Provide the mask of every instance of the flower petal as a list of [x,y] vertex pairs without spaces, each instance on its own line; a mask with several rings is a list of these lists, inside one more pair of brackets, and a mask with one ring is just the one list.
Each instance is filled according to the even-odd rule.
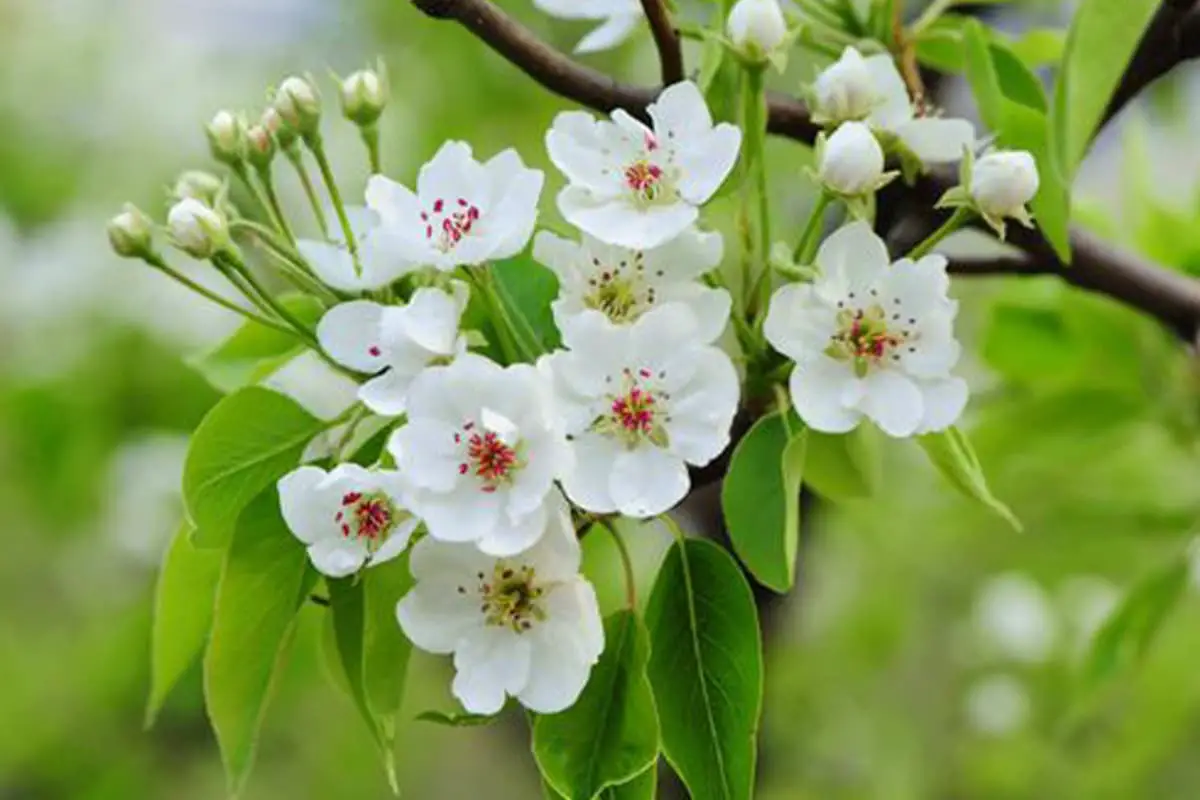
[[326,576],[337,578],[349,576],[361,569],[367,559],[368,553],[366,545],[356,538],[331,537],[319,540],[308,547],[308,554],[315,569]]
[[572,442],[574,461],[573,469],[562,478],[563,489],[571,500],[583,509],[596,513],[611,513],[617,510],[617,505],[610,490],[610,478],[623,451],[615,440],[591,431],[586,431],[578,435]]
[[901,438],[913,435],[921,424],[925,412],[921,393],[912,380],[895,370],[883,369],[870,372],[863,381],[865,392],[858,405],[859,409],[870,418],[889,436]]
[[657,246],[678,235],[698,218],[700,212],[693,206],[682,202],[668,205],[655,205],[641,210],[623,199],[608,199],[599,197],[587,189],[576,185],[569,185],[560,192],[557,199],[559,211],[570,223],[603,241],[633,249],[644,249]]
[[589,32],[574,48],[575,54],[585,54],[598,52],[616,47],[630,37],[642,21],[643,17],[640,13],[617,15],[609,18],[601,25]]
[[685,496],[690,486],[690,480],[683,460],[668,451],[649,444],[644,444],[634,449],[620,453],[609,479],[609,488],[617,508],[622,514],[637,518],[648,518],[665,512],[679,503]]
[[676,161],[682,172],[678,185],[679,194],[689,202],[698,205],[706,203],[720,187],[736,163],[741,142],[741,130],[728,123],[722,123],[712,130],[681,146],[677,154]]
[[861,220],[841,227],[826,239],[817,252],[816,261],[823,271],[823,275],[814,285],[817,292],[825,301],[834,304],[842,300],[851,293],[862,295],[880,278],[890,265],[890,258],[884,241],[873,232],[869,224]]
[[973,149],[975,145],[975,130],[970,122],[960,119],[928,118],[919,118],[904,123],[895,129],[896,133],[908,149],[912,151],[922,162],[929,164],[949,163],[958,161],[964,156],[964,151]]
[[281,478],[277,484],[281,514],[288,527],[299,540],[306,544],[312,544],[335,533],[333,521],[337,499],[325,490],[328,475],[324,470],[313,466],[302,466]]
[[918,385],[923,395],[924,415],[916,434],[924,434],[943,430],[956,423],[965,408],[969,394],[967,383],[960,378],[955,377],[938,381],[920,381]]
[[824,351],[837,328],[836,313],[833,308],[819,300],[812,284],[791,283],[780,287],[772,296],[763,329],[766,339],[776,350],[794,360],[799,361]]
[[454,663],[457,673],[452,683],[452,692],[469,712],[477,714],[495,714],[502,709],[507,694],[516,694],[527,684],[530,672],[531,646],[523,637],[506,627],[488,626],[474,632],[460,643],[454,654]]
[[585,112],[570,111],[557,114],[546,137],[546,145],[551,162],[565,174],[571,184],[607,195],[614,195],[621,191],[620,177],[614,169],[615,161],[611,155],[604,155],[610,144],[606,137],[607,126]]
[[353,301],[340,304],[326,312],[318,324],[316,333],[322,348],[338,362],[357,371],[370,374],[376,373],[386,366],[381,339],[381,323],[385,307],[371,301]]
[[878,104],[869,116],[869,123],[888,130],[893,130],[914,117],[912,102],[907,88],[892,56],[886,53],[866,57],[863,61],[871,80],[878,99]]
[[851,366],[845,362],[840,362],[824,355],[818,355],[798,362],[789,379],[789,387],[793,404],[797,413],[806,424],[815,430],[828,433],[843,433],[852,430],[859,424],[861,413],[855,409],[846,407],[843,402],[843,394],[848,385],[856,380]]

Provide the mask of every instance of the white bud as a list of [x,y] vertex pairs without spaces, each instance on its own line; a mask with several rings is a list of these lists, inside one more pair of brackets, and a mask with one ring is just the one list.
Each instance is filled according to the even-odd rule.
[[126,258],[143,258],[153,253],[152,242],[154,225],[152,220],[136,206],[127,203],[122,212],[110,220],[107,229],[109,240],[113,250],[120,256]]
[[228,230],[224,218],[217,212],[197,199],[185,198],[177,203],[170,209],[167,222],[175,245],[185,252],[197,259],[206,260],[210,258],[228,243]]
[[215,159],[225,164],[235,164],[241,161],[245,155],[245,125],[236,115],[229,111],[223,109],[215,115],[206,130],[212,154]]
[[840,122],[850,120],[863,120],[873,111],[880,101],[880,95],[866,62],[856,49],[848,46],[839,60],[820,73],[813,86],[814,118],[819,122]]
[[730,12],[727,22],[727,34],[737,48],[753,55],[765,55],[771,53],[783,43],[787,36],[787,24],[779,4],[778,0],[738,0]]
[[259,124],[275,138],[280,149],[287,151],[297,139],[297,133],[291,126],[287,124],[279,113],[272,105],[264,110]]
[[255,125],[248,128],[246,132],[247,146],[247,159],[257,167],[264,167],[269,164],[276,154],[276,142],[271,133],[263,125]]
[[874,192],[879,186],[883,175],[884,163],[883,151],[874,135],[866,124],[859,122],[846,122],[839,126],[824,144],[818,169],[818,174],[823,184],[835,193],[848,196],[856,196]]
[[983,156],[975,162],[971,175],[970,193],[979,209],[984,215],[994,218],[1014,217],[1024,219],[1026,215],[1025,206],[1037,193],[1039,186],[1039,177],[1036,163],[1031,154],[1025,151],[996,151]]
[[299,133],[308,134],[315,132],[319,121],[321,110],[319,96],[313,84],[307,79],[296,76],[291,76],[283,81],[276,93],[273,106],[285,122]]
[[377,121],[388,101],[388,89],[386,80],[377,71],[368,69],[355,72],[342,81],[340,94],[343,113],[345,117],[359,125],[372,125]]
[[197,199],[210,206],[214,206],[223,186],[222,181],[216,176],[207,172],[196,170],[189,170],[180,174],[171,190],[171,196],[173,200],[178,201],[187,198]]

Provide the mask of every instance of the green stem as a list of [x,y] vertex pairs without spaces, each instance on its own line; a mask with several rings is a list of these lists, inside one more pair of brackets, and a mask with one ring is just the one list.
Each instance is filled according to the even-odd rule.
[[303,163],[303,155],[301,149],[297,145],[285,151],[285,155],[292,166],[298,177],[318,224],[322,239],[328,240],[328,225],[321,202],[317,194],[308,172]]
[[322,140],[318,134],[314,134],[305,138],[305,142],[316,161],[324,183],[329,194],[341,227],[347,249],[353,259],[356,274],[361,276],[362,270],[358,254],[358,245],[351,226],[330,164],[324,150]]
[[682,547],[687,538],[679,524],[670,514],[662,514],[657,518],[668,530]]
[[372,125],[360,127],[360,134],[363,142],[367,150],[370,169],[372,175],[382,174],[378,126]]
[[261,211],[265,214],[271,225],[278,231],[283,232],[283,221],[276,215],[276,211],[261,187],[254,179],[244,163],[239,163],[231,167],[234,174],[254,198]]
[[910,251],[907,257],[915,260],[925,256],[945,238],[966,224],[972,217],[972,211],[965,207],[959,207],[954,212],[944,223]]
[[637,609],[637,603],[635,575],[632,559],[625,541],[615,529],[605,522],[598,521],[594,524],[606,531],[612,538],[617,548],[623,567],[626,591],[626,599],[628,607],[631,611]]
[[925,10],[909,28],[909,37],[915,39],[939,19],[939,17],[959,0],[932,0]]
[[228,251],[216,257],[226,265],[230,272],[240,275],[243,280],[252,287],[271,310],[293,328],[315,350],[320,350],[315,334],[307,325],[300,320],[257,281],[248,267],[236,253]]
[[250,220],[239,219],[230,223],[233,230],[244,229],[254,234],[283,268],[284,276],[302,290],[322,297],[327,301],[334,304],[347,299],[348,295],[340,294],[325,285],[319,280],[300,254],[277,239],[271,230]]
[[746,78],[744,129],[747,136],[753,138],[753,161],[750,167],[754,179],[757,198],[758,248],[757,254],[760,265],[755,285],[760,288],[757,299],[752,296],[749,300],[753,311],[755,301],[758,307],[764,307],[768,301],[771,288],[770,271],[770,249],[771,245],[769,192],[765,148],[767,121],[764,67],[748,67],[745,72]]
[[532,347],[519,336],[518,329],[506,303],[496,290],[489,268],[485,265],[468,269],[473,283],[488,304],[492,314],[494,325],[501,339],[501,347],[510,363],[516,363],[523,360],[532,363],[536,360],[540,348]]
[[288,334],[295,334],[291,329],[241,306],[195,282],[175,270],[159,257],[155,256],[148,256],[146,262],[152,266],[195,293],[214,303],[247,319],[263,326]]
[[288,242],[294,246],[296,239],[283,211],[275,188],[270,165],[266,164],[255,169],[259,180],[263,188],[266,199],[277,222],[280,231]]
[[804,265],[811,263],[816,251],[820,236],[824,214],[826,210],[833,200],[833,195],[822,190],[814,204],[808,220],[794,251],[794,260],[797,264]]

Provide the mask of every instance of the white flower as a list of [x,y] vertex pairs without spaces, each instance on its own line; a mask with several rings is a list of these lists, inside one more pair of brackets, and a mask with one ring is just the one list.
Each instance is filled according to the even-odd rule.
[[730,12],[727,22],[727,35],[738,49],[760,55],[769,54],[781,45],[787,37],[787,23],[777,0],[738,0]]
[[1028,227],[1033,225],[1025,205],[1037,194],[1039,186],[1039,176],[1036,163],[1032,155],[1025,151],[996,151],[983,156],[973,164],[971,171],[970,193],[982,215],[994,224],[1010,216]]
[[546,140],[551,160],[571,181],[558,196],[558,209],[569,222],[605,242],[632,248],[651,248],[672,239],[698,219],[698,208],[716,192],[736,161],[741,139],[740,130],[727,122],[715,126],[696,84],[686,81],[669,86],[648,109],[653,131],[621,109],[614,111],[610,121],[601,121],[584,112],[563,112],[556,117]]
[[559,280],[560,294],[551,306],[560,331],[567,331],[583,316],[601,317],[616,325],[632,324],[649,311],[666,303],[682,303],[692,310],[701,324],[696,338],[705,343],[713,341],[722,333],[729,316],[731,300],[728,291],[703,286],[695,279],[719,265],[724,245],[720,234],[690,228],[663,245],[643,251],[606,244],[586,234],[577,243],[544,231],[535,236],[534,257],[555,272]]
[[407,390],[418,374],[432,363],[445,363],[467,350],[466,338],[459,333],[460,318],[468,300],[468,288],[463,282],[453,281],[453,295],[436,288],[419,288],[405,306],[386,306],[363,300],[340,304],[327,312],[317,326],[317,336],[324,350],[338,362],[359,372],[376,375],[359,387],[358,396],[368,408],[377,413],[392,416],[404,413]]
[[728,444],[730,427],[738,402],[739,381],[731,360],[723,351],[702,342],[694,315],[681,304],[667,304],[643,316],[631,326],[616,327],[594,317],[583,317],[565,338],[569,349],[544,357],[538,364],[553,379],[574,457],[574,469],[561,480],[566,493],[575,504],[596,513],[618,512],[633,517],[649,517],[665,512],[684,498],[690,485],[686,464],[701,466],[715,458]]
[[228,226],[223,216],[202,202],[192,198],[186,198],[174,204],[168,212],[168,227],[174,244],[186,253],[197,259],[204,260],[211,258],[219,249],[228,243]]
[[367,205],[380,215],[388,237],[398,252],[410,263],[449,271],[460,265],[478,265],[487,261],[508,258],[525,249],[537,219],[537,205],[544,179],[543,172],[527,168],[513,149],[503,151],[483,165],[473,159],[470,146],[461,142],[447,142],[419,172],[416,193],[380,175],[372,176],[367,185]]
[[845,122],[839,126],[823,145],[818,166],[818,175],[822,183],[832,191],[844,196],[857,196],[874,192],[883,181],[884,156],[880,145],[866,124],[858,122]]
[[388,447],[413,486],[412,507],[425,521],[431,536],[445,541],[474,542],[487,554],[505,557],[531,546],[545,526],[545,501],[555,479],[569,469],[569,453],[551,407],[551,397],[543,377],[530,365],[516,365],[504,368],[480,356],[465,353],[448,366],[428,367],[409,387],[407,402],[408,423],[394,433]]
[[822,72],[813,85],[813,120],[819,124],[834,125],[848,121],[864,121],[877,131],[894,134],[907,149],[924,163],[941,163],[957,161],[963,156],[964,149],[974,145],[975,135],[973,126],[966,120],[916,116],[906,86],[890,54],[880,54],[864,58],[854,47],[847,47],[839,60]]
[[345,209],[358,249],[358,265],[347,248],[342,230],[331,210],[327,210],[326,217],[330,222],[330,241],[297,240],[297,249],[312,267],[318,278],[328,285],[343,291],[360,292],[385,287],[412,270],[415,265],[399,252],[382,226],[379,215],[370,209],[352,206]]
[[885,245],[863,221],[840,228],[824,242],[815,259],[823,274],[812,284],[789,284],[775,291],[763,329],[770,344],[797,363],[789,381],[792,401],[800,417],[813,429],[834,433],[850,431],[866,416],[891,436],[900,437],[943,429],[959,418],[967,399],[967,385],[950,374],[961,352],[952,330],[957,304],[947,297],[949,283],[944,256],[930,255],[915,262],[905,259],[890,265]]
[[526,551],[504,558],[490,557],[469,544],[446,543],[427,536],[413,548],[410,565],[416,585],[397,605],[397,618],[406,636],[418,647],[431,653],[454,654],[455,676],[451,690],[468,712],[491,715],[501,710],[507,696],[514,696],[526,707],[538,713],[557,713],[575,703],[604,647],[603,627],[593,587],[579,574],[581,551],[565,504],[556,490],[548,500],[548,510],[536,544]]
[[341,464],[330,472],[313,466],[303,466],[283,477],[278,483],[281,513],[290,531],[307,546],[310,560],[318,572],[331,577],[342,577],[396,557],[405,549],[419,521],[406,511],[405,495],[400,473],[385,471],[370,471],[354,464]]
[[597,52],[613,48],[625,41],[643,21],[644,17],[639,0],[534,0],[534,5],[540,10],[559,19],[604,20],[602,24],[587,35],[576,46],[574,51],[580,54]]

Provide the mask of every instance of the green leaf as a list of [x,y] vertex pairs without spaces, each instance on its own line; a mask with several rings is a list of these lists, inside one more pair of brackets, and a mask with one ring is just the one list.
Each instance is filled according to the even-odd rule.
[[719,546],[701,539],[675,543],[665,559],[645,614],[653,645],[648,671],[659,715],[664,753],[687,786],[693,800],[747,800],[752,796],[755,762],[755,742],[761,710],[763,685],[761,642],[757,614],[749,585],[734,559]]
[[722,508],[726,526],[735,552],[760,583],[780,593],[785,592],[794,585],[800,521],[799,497],[808,431],[802,427],[793,436],[780,413],[773,413],[758,420],[735,448],[722,488]]
[[607,787],[598,796],[599,800],[654,800],[657,787],[657,766],[652,764],[650,768],[641,773],[630,781],[616,786]]
[[[306,347],[295,336],[248,320],[225,341],[212,349],[189,358],[186,362],[198,372],[215,388],[225,394],[258,382],[304,351]],[[301,321],[315,326],[325,309],[317,299],[308,295],[293,295],[280,298],[281,303]]]
[[804,474],[804,483],[825,498],[838,502],[867,498],[875,493],[882,479],[881,458],[878,431],[871,426],[863,424],[847,434],[831,434],[810,430],[807,437]]
[[1109,678],[1143,658],[1172,610],[1176,607],[1188,584],[1190,566],[1187,557],[1177,557],[1136,584],[1095,635],[1084,665],[1084,679],[1093,685]]
[[170,691],[203,650],[211,625],[215,593],[223,561],[219,552],[196,549],[190,541],[190,528],[185,525],[178,530],[165,554],[157,583],[152,634],[151,659],[151,686],[145,714],[145,727],[151,726]]
[[274,679],[282,663],[298,611],[315,580],[302,544],[290,533],[280,515],[276,493],[273,488],[260,494],[242,513],[225,558],[216,599],[212,631],[204,663],[205,696],[207,709],[221,752],[232,796],[239,793],[252,765],[256,741]]
[[657,759],[659,747],[658,725],[653,696],[646,672],[650,646],[646,630],[633,611],[616,612],[605,620],[605,649],[580,697],[572,707],[558,714],[538,716],[534,726],[533,752],[544,778],[559,794],[579,800],[592,800],[606,787],[622,784],[645,772]]
[[1022,529],[1022,525],[1009,508],[992,495],[975,452],[966,436],[956,427],[952,426],[943,431],[915,437],[934,465],[949,482],[964,495],[982,504],[1009,523],[1019,533]]
[[1043,66],[1056,65],[1061,61],[1065,49],[1066,35],[1062,30],[1047,28],[1032,28],[1010,43],[1011,50],[1029,69],[1036,69]]
[[517,336],[535,344],[538,352],[547,352],[561,346],[560,334],[554,322],[551,305],[558,293],[558,280],[552,271],[533,260],[529,254],[493,264],[491,268],[498,294],[515,318],[514,322],[518,327]]
[[228,396],[214,406],[193,434],[184,466],[183,493],[188,515],[197,528],[192,541],[200,547],[220,547],[227,543],[239,514],[246,505],[265,488],[296,466],[307,443],[327,426],[311,415],[290,398],[267,389],[249,386]]
[[1052,144],[1050,148],[1060,172],[1069,184],[1084,156],[1107,107],[1146,28],[1160,5],[1160,0],[1083,0],[1075,13],[1067,38],[1063,60],[1056,84],[1051,119]]
[[416,717],[417,720],[448,727],[473,727],[489,725],[497,719],[499,715],[483,715],[467,713],[448,713],[432,710],[419,713]]

